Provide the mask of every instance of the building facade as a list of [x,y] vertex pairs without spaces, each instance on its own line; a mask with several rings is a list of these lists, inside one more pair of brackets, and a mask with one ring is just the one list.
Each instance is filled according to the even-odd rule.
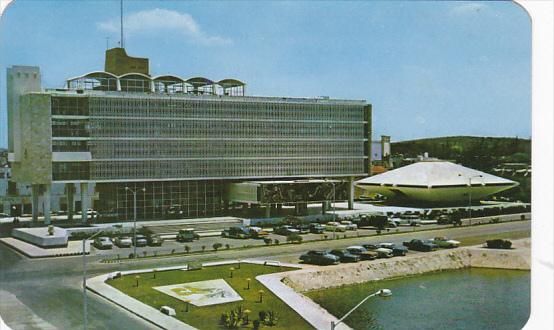
[[[8,69],[9,159],[15,181],[32,185],[33,199],[40,197],[48,203],[52,183],[66,184],[67,212],[73,212],[76,187],[81,191],[82,208],[93,208],[105,216],[120,220],[133,218],[133,191],[137,199],[137,217],[143,219],[167,218],[176,214],[182,217],[202,217],[222,214],[234,197],[228,193],[227,185],[243,181],[268,180],[340,179],[352,183],[353,178],[367,176],[369,172],[371,139],[371,106],[362,100],[340,100],[320,98],[253,97],[244,95],[245,85],[238,80],[228,79],[216,82],[200,77],[185,80],[175,76],[151,76],[144,72],[94,72],[68,80],[66,89],[42,90],[40,86],[40,73],[37,67],[13,67]],[[117,56],[120,62],[127,56],[122,48],[106,52],[106,68],[114,68],[112,56]],[[95,199],[86,195],[91,184],[95,185]],[[51,210],[43,209],[45,216]],[[38,207],[32,214],[37,215]]]

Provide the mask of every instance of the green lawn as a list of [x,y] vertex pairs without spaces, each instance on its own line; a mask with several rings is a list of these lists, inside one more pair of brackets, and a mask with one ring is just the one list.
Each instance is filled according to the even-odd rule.
[[[257,319],[260,311],[273,311],[277,313],[278,320],[276,326],[260,326],[266,329],[313,329],[304,319],[273,294],[254,278],[259,275],[292,270],[292,268],[257,265],[241,263],[239,270],[237,265],[230,265],[207,267],[200,270],[187,271],[177,270],[156,272],[156,279],[153,273],[140,273],[139,285],[136,287],[135,275],[129,275],[116,279],[107,281],[107,283],[128,295],[159,310],[161,306],[168,306],[174,308],[178,319],[199,329],[226,329],[220,322],[220,315],[240,306],[251,311],[249,318],[250,322],[247,326],[241,326],[240,329],[253,329],[252,321]],[[244,299],[242,301],[202,307],[190,306],[189,311],[185,312],[185,303],[155,290],[151,287],[208,280],[223,279]],[[259,290],[264,290],[263,303],[259,302]],[[230,278],[230,267],[234,267],[233,278]],[[247,289],[247,278],[251,278],[250,289]]]

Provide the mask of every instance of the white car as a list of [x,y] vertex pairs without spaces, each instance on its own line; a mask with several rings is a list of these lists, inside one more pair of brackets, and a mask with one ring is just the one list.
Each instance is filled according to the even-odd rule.
[[112,249],[113,245],[111,239],[108,237],[97,237],[94,241],[93,243],[94,247],[98,248],[99,249]]
[[345,226],[346,226],[346,230],[354,230],[354,231],[358,229],[358,228],[357,224],[355,224],[351,221],[341,221],[340,223]]
[[345,232],[347,229],[347,227],[337,222],[329,222],[325,225],[325,229],[326,231],[339,232]]
[[114,243],[117,246],[121,248],[122,247],[131,247],[132,245],[132,240],[130,237],[124,236],[123,237],[119,237],[115,238]]
[[435,237],[429,240],[430,241],[435,244],[440,248],[455,248],[460,246],[460,242],[456,240],[449,239],[445,237]]

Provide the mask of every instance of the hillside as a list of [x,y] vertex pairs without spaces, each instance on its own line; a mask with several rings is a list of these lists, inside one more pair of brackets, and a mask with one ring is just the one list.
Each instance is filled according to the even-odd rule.
[[500,163],[509,162],[513,162],[530,163],[531,155],[531,140],[527,139],[502,137],[483,137],[461,136],[454,136],[395,142],[391,144],[392,154],[401,154],[405,157],[415,157],[427,151],[431,157],[454,160],[462,165],[482,170],[489,170]]

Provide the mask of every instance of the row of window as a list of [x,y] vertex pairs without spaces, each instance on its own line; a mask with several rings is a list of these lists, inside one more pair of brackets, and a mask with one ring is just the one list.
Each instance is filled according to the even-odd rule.
[[359,156],[364,154],[365,143],[361,141],[308,141],[244,140],[211,140],[207,141],[199,140],[95,140],[89,142],[90,150],[95,159],[118,158],[203,158],[226,157],[313,157],[318,156],[322,158],[331,157]]
[[89,151],[87,141],[82,141],[62,140],[53,140],[52,143],[52,151],[55,152],[84,152]]
[[[223,185],[218,181],[162,181],[160,182],[144,182],[109,184],[97,184],[100,200],[94,205],[98,210],[126,220],[131,220],[134,214],[133,199],[131,195],[124,187],[128,187],[138,192],[137,197],[137,218],[141,219],[146,218],[153,219],[179,217],[195,217],[203,215],[218,215],[222,209],[222,202]],[[144,187],[146,192],[140,193]]]
[[364,139],[363,123],[333,123],[311,122],[260,122],[238,121],[212,121],[150,120],[124,119],[93,119],[90,123],[91,137],[152,137],[181,138],[239,138],[323,138]]
[[293,120],[318,120],[341,121],[364,121],[364,105],[312,103],[276,102],[241,102],[222,100],[218,101],[197,99],[161,99],[143,98],[139,99],[123,98],[100,98],[90,97],[90,114],[94,116],[118,116],[195,118],[233,118],[256,119]]
[[74,115],[89,116],[89,98],[83,97],[63,97],[53,96],[51,99],[51,107],[52,115]]
[[367,173],[364,167],[364,158],[357,159],[296,159],[274,160],[263,159],[253,160],[188,160],[166,161],[162,160],[146,161],[91,162],[90,179],[97,180],[122,179],[146,179],[212,177],[230,178],[235,177],[257,177],[261,176],[272,177],[301,176],[346,175]]

